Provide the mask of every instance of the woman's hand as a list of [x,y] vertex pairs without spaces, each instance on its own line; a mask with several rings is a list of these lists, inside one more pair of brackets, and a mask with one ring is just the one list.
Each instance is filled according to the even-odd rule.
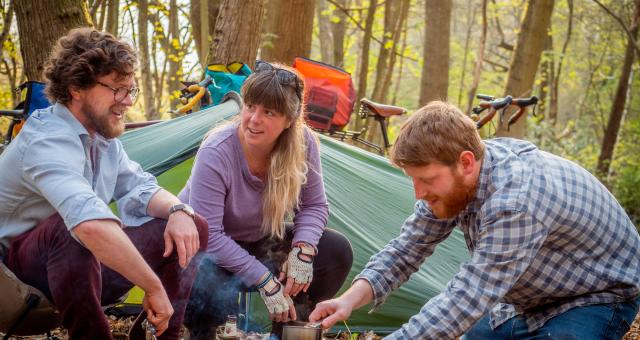
[[284,290],[282,285],[276,277],[269,273],[264,282],[258,285],[259,292],[264,301],[269,313],[270,320],[277,322],[287,322],[290,320],[296,320],[297,317],[293,302],[289,296],[284,295]]
[[282,271],[279,276],[280,281],[286,278],[286,283],[284,291],[284,294],[290,296],[297,296],[301,291],[306,292],[310,285],[313,278],[313,256],[315,256],[315,249],[311,246],[305,243],[297,243],[289,254],[287,261],[283,265]]

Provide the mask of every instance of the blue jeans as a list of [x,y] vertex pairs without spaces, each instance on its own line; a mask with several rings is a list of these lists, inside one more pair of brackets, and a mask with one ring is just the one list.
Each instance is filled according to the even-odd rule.
[[602,339],[621,339],[628,331],[638,312],[640,299],[618,303],[593,305],[573,308],[549,320],[540,328],[530,333],[522,316],[515,316],[492,331],[489,325],[489,317],[487,314],[473,326],[461,339],[465,340],[486,339],[494,340],[509,339],[577,339],[581,340]]

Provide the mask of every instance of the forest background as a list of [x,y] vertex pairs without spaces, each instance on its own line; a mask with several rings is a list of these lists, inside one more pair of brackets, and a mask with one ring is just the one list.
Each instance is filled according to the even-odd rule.
[[[0,0],[0,108],[12,108],[22,99],[13,89],[26,80],[41,80],[42,65],[55,41],[73,27],[92,26],[125,38],[138,49],[141,63],[136,79],[142,91],[139,99],[127,115],[127,121],[169,119],[177,106],[181,80],[199,81],[207,64],[241,61],[253,66],[256,59],[292,64],[294,56],[304,56],[343,68],[352,74],[358,99],[366,97],[378,102],[402,106],[412,112],[433,99],[447,99],[468,113],[477,102],[476,94],[524,96],[536,95],[542,100],[534,112],[507,130],[496,121],[481,130],[483,137],[508,136],[530,140],[542,149],[575,161],[597,176],[614,194],[638,226],[640,222],[640,101],[640,46],[638,35],[640,0],[189,0]],[[357,129],[370,125],[366,138],[377,143],[382,137],[372,123],[352,117],[349,128]],[[393,117],[389,133],[393,139],[405,117]],[[1,118],[0,131],[6,131],[9,119]]]

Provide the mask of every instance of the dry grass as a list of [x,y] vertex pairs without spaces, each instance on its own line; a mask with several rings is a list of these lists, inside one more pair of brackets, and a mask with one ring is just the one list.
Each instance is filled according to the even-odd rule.
[[632,325],[630,330],[623,338],[623,340],[640,340],[640,314],[638,314],[635,319],[634,323]]

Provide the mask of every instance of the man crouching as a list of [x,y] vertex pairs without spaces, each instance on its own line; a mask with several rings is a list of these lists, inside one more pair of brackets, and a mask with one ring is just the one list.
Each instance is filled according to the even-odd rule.
[[[207,223],[173,195],[159,187],[155,178],[129,159],[117,137],[123,133],[125,111],[134,104],[138,91],[134,79],[137,57],[131,46],[109,34],[89,28],[79,28],[71,31],[59,40],[45,67],[46,94],[55,105],[35,112],[27,121],[21,132],[0,157],[0,240],[5,248],[4,263],[20,280],[41,290],[53,303],[60,312],[63,326],[68,329],[70,338],[111,339],[111,332],[101,306],[115,302],[135,284],[145,291],[143,306],[148,319],[165,338],[177,338],[196,269],[191,260],[207,243]],[[117,203],[121,218],[113,214],[108,205],[114,199]]]

